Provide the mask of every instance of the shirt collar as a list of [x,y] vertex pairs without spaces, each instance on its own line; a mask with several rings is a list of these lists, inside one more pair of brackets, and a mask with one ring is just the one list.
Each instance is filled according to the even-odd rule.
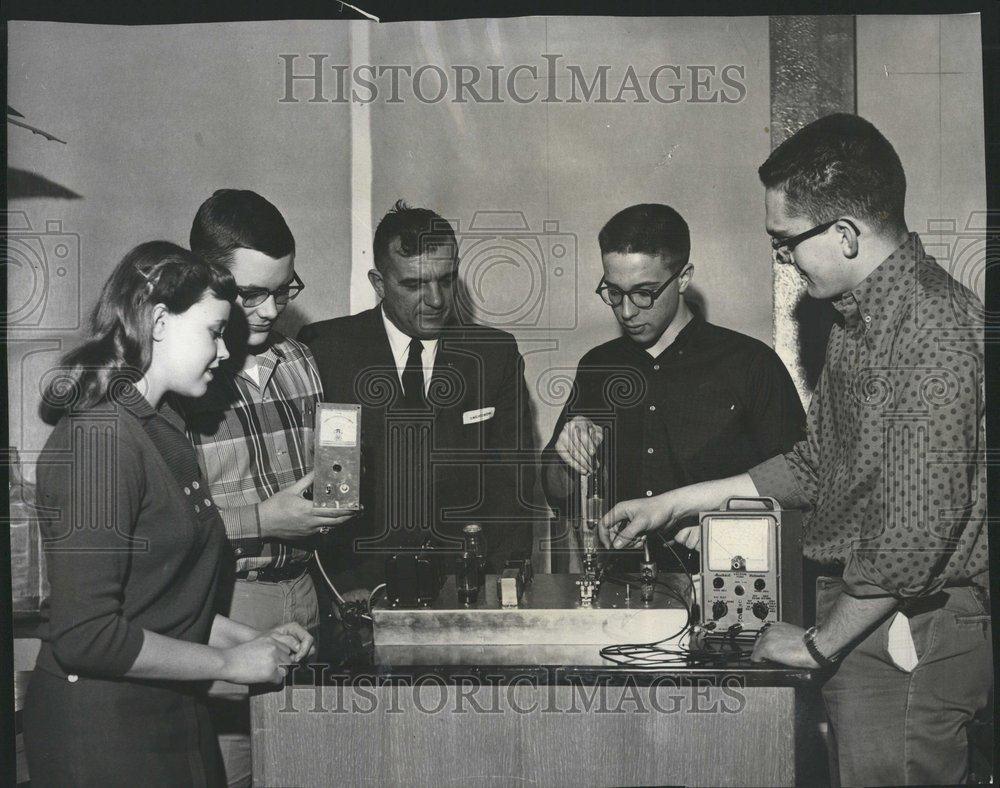
[[844,318],[845,327],[850,330],[861,330],[868,341],[872,341],[884,327],[892,323],[895,313],[894,307],[903,306],[906,301],[905,294],[915,283],[915,269],[917,264],[925,258],[925,252],[917,233],[910,233],[906,240],[860,283],[851,290],[833,300],[833,306]]
[[183,432],[183,422],[174,405],[171,394],[164,396],[158,407],[154,408],[151,404],[132,383],[126,383],[115,387],[114,392],[109,392],[109,398],[141,422],[147,421],[157,416],[161,416]]
[[[380,313],[395,361],[398,366],[404,366],[408,357],[410,342],[414,339],[403,332],[386,316],[384,308],[380,307]],[[438,339],[421,339],[424,350],[436,351]]]
[[674,337],[672,341],[660,347],[659,346],[664,339],[663,335],[649,348],[643,350],[651,359],[657,358],[661,355],[669,348],[680,347],[689,340],[693,332],[689,330],[696,321],[702,319],[699,310],[695,307],[691,305],[686,305],[691,316],[688,321]]
[[108,398],[116,405],[120,406],[138,419],[146,419],[156,415],[157,411],[132,382],[113,386],[113,390],[108,392]]
[[262,352],[255,354],[258,371],[256,380],[242,369],[236,371],[236,374],[257,387],[262,391],[265,389],[276,367],[286,357],[281,344],[283,338],[280,334],[274,333],[268,345]]
[[705,323],[703,315],[697,306],[688,303],[688,308],[691,313],[691,318],[669,345],[654,356],[627,337],[622,338],[627,342],[626,346],[638,357],[651,364],[663,358],[665,354],[683,350],[696,338]]

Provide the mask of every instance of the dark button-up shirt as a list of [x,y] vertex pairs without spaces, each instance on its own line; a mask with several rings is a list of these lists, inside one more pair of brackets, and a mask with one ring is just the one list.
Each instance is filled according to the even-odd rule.
[[758,465],[749,472],[761,494],[774,496],[785,506],[813,507],[806,533],[805,552],[810,559],[843,567],[846,590],[854,596],[917,596],[934,592],[946,585],[974,583],[988,590],[987,569],[984,361],[982,305],[970,291],[955,281],[925,252],[918,236],[914,234],[859,285],[833,302],[842,320],[831,329],[824,368],[808,412],[807,437],[789,452]]
[[[620,337],[588,351],[580,361],[572,391],[559,418],[546,452],[548,461],[555,461],[553,447],[566,422],[577,415],[585,415],[608,430],[606,453],[615,472],[608,475],[607,503],[656,495],[681,486],[740,473],[771,455],[789,449],[803,436],[805,416],[789,373],[773,350],[758,340],[709,323],[696,313],[671,344],[655,358],[627,337]],[[565,514],[570,504],[549,491],[550,504]]]

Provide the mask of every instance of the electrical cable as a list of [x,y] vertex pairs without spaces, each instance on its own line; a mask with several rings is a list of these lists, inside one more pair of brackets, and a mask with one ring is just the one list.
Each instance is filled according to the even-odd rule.
[[335,602],[339,608],[346,606],[347,602],[340,594],[327,574],[319,556],[318,550],[314,550],[313,555],[319,570],[323,578],[333,595]]
[[[662,588],[663,592],[674,598],[682,604],[687,614],[686,621],[681,629],[659,640],[649,643],[618,644],[602,648],[600,652],[601,657],[619,665],[655,668],[683,664],[688,664],[690,652],[688,648],[677,645],[666,648],[661,644],[682,639],[691,627],[691,603],[671,585],[657,579],[652,583]],[[641,578],[632,579],[626,574],[620,578],[608,573],[614,562],[606,567],[602,575],[612,582],[618,582],[641,585]],[[688,577],[693,599],[694,586],[693,578],[685,571]]]
[[385,589],[387,585],[386,583],[382,583],[373,589],[369,596],[368,603],[368,608],[370,612],[373,607],[373,603],[374,599],[379,592]]
[[[691,603],[673,587],[659,580],[654,580],[654,585],[667,589],[666,593],[681,601],[688,613],[688,621],[681,630],[660,640],[649,643],[611,645],[601,649],[600,656],[615,664],[634,668],[661,669],[677,665],[711,666],[729,662],[735,658],[742,660],[748,659],[759,632],[752,630],[743,631],[738,625],[733,625],[724,633],[714,633],[704,627],[693,625],[691,620],[693,612]],[[688,579],[689,599],[697,601],[695,580],[668,539],[660,532],[662,541],[675,557]],[[669,641],[680,640],[689,630],[693,633],[702,635],[700,648],[693,649],[688,646],[675,645],[670,647],[662,646]],[[609,571],[618,559],[614,559],[604,568],[603,577],[611,582],[638,584],[638,579],[633,580],[626,574],[615,576]]]
[[351,622],[356,619],[373,620],[370,614],[373,599],[377,593],[385,588],[385,583],[379,585],[370,593],[366,609],[360,609],[360,603],[353,603],[347,602],[337,589],[324,568],[317,550],[313,550],[313,556],[324,580],[331,591],[341,621],[349,628],[353,626]]

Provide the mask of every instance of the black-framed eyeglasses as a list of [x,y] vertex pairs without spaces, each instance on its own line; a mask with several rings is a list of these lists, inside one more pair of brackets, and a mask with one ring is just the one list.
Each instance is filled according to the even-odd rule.
[[268,297],[273,296],[278,305],[284,304],[293,299],[304,289],[304,284],[297,273],[293,273],[292,281],[273,290],[269,290],[265,288],[254,287],[246,288],[238,287],[237,289],[244,307],[253,307],[258,306],[266,301]]
[[654,302],[666,289],[687,267],[683,266],[673,274],[661,285],[655,291],[643,288],[626,291],[605,282],[603,276],[595,292],[610,306],[615,307],[620,306],[626,296],[635,307],[643,310],[651,308]]
[[860,231],[854,223],[846,219],[838,218],[827,222],[821,223],[806,231],[789,238],[771,238],[772,256],[775,262],[787,263],[792,261],[790,255],[796,246],[808,239],[824,232],[838,222],[843,221],[853,229],[856,235],[860,236]]

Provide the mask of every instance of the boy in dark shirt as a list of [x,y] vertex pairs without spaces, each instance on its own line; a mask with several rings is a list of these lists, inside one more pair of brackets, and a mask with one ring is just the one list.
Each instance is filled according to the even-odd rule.
[[[621,210],[602,229],[598,237],[605,272],[596,291],[612,309],[625,334],[588,351],[579,362],[574,388],[562,411],[547,449],[544,485],[550,504],[562,513],[573,510],[570,497],[576,475],[593,474],[599,453],[608,459],[606,503],[655,495],[695,482],[730,475],[789,448],[804,434],[804,412],[789,374],[773,349],[748,336],[708,323],[683,297],[693,278],[688,227],[683,218],[668,205],[640,204]],[[670,556],[657,539],[649,544],[661,567],[668,564]],[[606,435],[611,443],[599,452]]]

